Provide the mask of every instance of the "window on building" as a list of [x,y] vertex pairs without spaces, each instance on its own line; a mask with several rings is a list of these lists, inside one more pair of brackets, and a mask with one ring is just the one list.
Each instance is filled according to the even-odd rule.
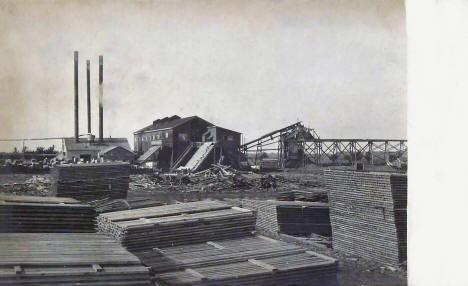
[[228,135],[227,138],[228,141],[234,141],[234,136],[232,135]]
[[169,133],[167,132],[165,132],[165,138],[169,138]]

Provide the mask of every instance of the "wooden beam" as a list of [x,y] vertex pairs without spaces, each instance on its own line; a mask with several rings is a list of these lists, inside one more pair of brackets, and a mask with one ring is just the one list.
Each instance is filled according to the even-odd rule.
[[254,259],[248,259],[248,262],[263,268],[269,270],[273,272],[278,270],[277,268],[264,262]]
[[98,264],[93,264],[92,267],[95,272],[102,272],[103,270],[103,268]]

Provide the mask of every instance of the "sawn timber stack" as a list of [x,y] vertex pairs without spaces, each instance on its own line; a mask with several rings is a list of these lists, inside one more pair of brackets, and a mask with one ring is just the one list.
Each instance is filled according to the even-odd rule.
[[85,202],[106,198],[115,199],[126,199],[129,186],[130,167],[128,163],[113,162],[107,163],[72,164],[62,165],[57,165],[52,170],[53,182],[52,189],[56,197],[70,197]]
[[328,204],[316,202],[277,201],[273,200],[259,200],[245,199],[241,201],[243,207],[254,211],[256,215],[256,226],[258,230],[276,233],[277,232],[293,235],[309,235],[313,233],[326,236],[331,236],[331,231]]
[[333,249],[353,255],[359,256],[385,264],[396,265],[405,261],[406,257],[407,181],[406,174],[376,172],[365,172],[330,170],[325,170],[325,181],[329,193],[330,215],[333,237]]
[[250,235],[254,228],[255,219],[251,211],[234,207],[215,201],[200,201],[198,202],[186,203],[146,208],[101,214],[98,219],[98,227],[100,231],[109,234],[119,241],[129,250],[134,251],[151,249],[155,247],[163,247],[189,244],[234,237],[240,237]]
[[47,286],[51,285],[70,286],[80,285],[85,286],[147,286],[151,285],[148,267],[143,266],[137,257],[130,253],[110,238],[96,234],[28,234],[9,233],[0,235],[0,285],[9,286]]
[[77,200],[69,198],[41,197],[31,196],[24,196],[4,195],[0,194],[0,232],[33,233],[55,233],[72,232],[76,233],[83,232],[95,232],[96,224],[96,212],[90,205],[82,204]]
[[307,251],[301,247],[261,236],[248,237],[206,242],[201,244],[155,249],[149,251],[136,253],[145,264],[151,266],[152,271],[156,276],[156,281],[162,285],[209,285],[224,286],[245,285],[266,286],[275,285],[280,286],[284,285],[325,286],[337,285],[336,277],[337,265],[334,259],[312,252]]

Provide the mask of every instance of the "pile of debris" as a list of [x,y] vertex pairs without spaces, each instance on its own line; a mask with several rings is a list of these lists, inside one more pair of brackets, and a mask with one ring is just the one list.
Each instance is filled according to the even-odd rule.
[[51,184],[49,175],[33,175],[32,177],[23,181],[23,183],[9,183],[0,185],[0,192],[15,195],[21,195],[44,196],[50,196],[51,190]]
[[227,190],[255,190],[276,189],[281,176],[269,175],[261,175],[243,171],[236,170],[231,167],[217,164],[213,164],[211,168],[195,173],[170,173],[147,175],[135,175],[131,176],[130,189],[134,191],[147,191],[157,189],[164,189],[175,190],[185,192],[195,191],[202,192],[213,192]]

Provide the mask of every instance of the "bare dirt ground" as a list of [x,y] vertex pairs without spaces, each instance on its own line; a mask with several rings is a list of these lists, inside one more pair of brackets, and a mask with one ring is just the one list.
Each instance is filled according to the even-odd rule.
[[[317,195],[317,200],[323,201],[323,168],[314,167],[292,169],[281,172],[273,172],[265,175],[255,174],[245,174],[239,181],[222,178],[202,178],[198,180],[166,182],[152,175],[132,175],[128,198],[150,198],[166,203],[200,200],[209,198],[223,200],[235,204],[239,204],[241,198],[276,199],[278,194],[295,190],[312,192]],[[308,243],[307,238],[294,238],[288,241],[300,244],[313,250],[339,259],[339,266],[338,279],[341,286],[370,285],[407,285],[407,274],[404,268],[390,268],[356,257],[350,257],[336,252],[327,248],[321,248],[316,245]],[[0,192],[14,194],[50,196],[50,175],[14,174],[0,176]],[[276,236],[279,240],[285,238]]]

